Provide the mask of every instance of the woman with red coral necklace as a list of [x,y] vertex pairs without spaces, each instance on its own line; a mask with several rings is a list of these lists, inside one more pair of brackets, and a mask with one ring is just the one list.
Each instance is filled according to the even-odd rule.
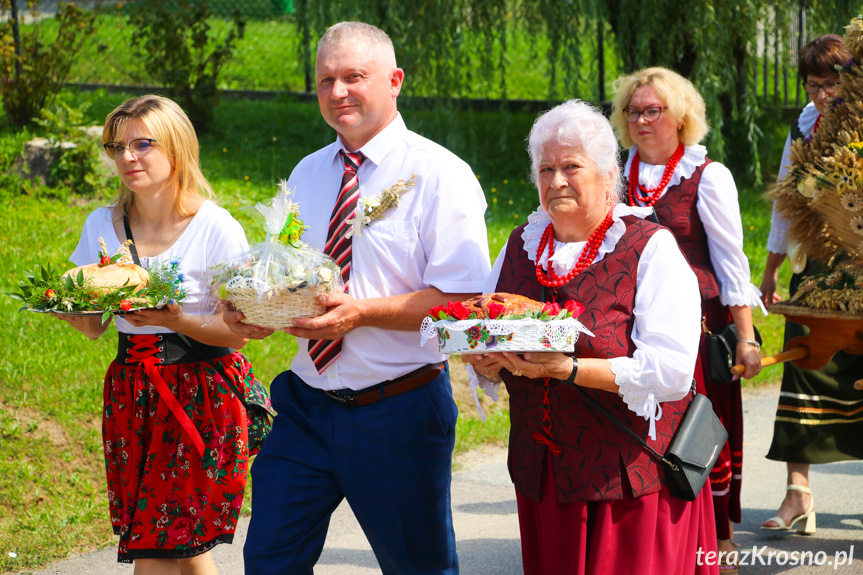
[[[729,169],[706,158],[706,149],[699,144],[708,131],[704,101],[690,82],[674,72],[661,68],[648,68],[617,80],[611,120],[623,145],[631,148],[623,173],[627,180],[627,200],[630,205],[653,207],[659,223],[671,229],[698,279],[706,328],[717,333],[733,321],[739,335],[735,361],[746,366],[742,377],[751,378],[760,372],[760,346],[756,340],[750,308],[760,304],[760,293],[751,282],[748,260],[743,251],[743,233],[735,183]],[[741,521],[740,496],[743,422],[740,379],[730,384],[710,381],[703,344],[695,376],[700,390],[708,396],[729,433],[729,440],[710,476],[714,499],[719,551],[734,551],[732,523]],[[728,563],[722,571],[733,574],[737,566]]]
[[538,117],[529,137],[533,179],[539,191],[540,207],[509,236],[483,291],[516,293],[538,301],[579,302],[585,307],[579,319],[594,335],[577,339],[574,353],[494,353],[462,356],[474,368],[488,394],[496,395],[496,383],[505,382],[510,398],[509,468],[516,487],[524,570],[527,575],[601,575],[637,572],[647,575],[684,575],[716,573],[716,566],[696,564],[699,550],[716,550],[709,485],[693,503],[673,498],[662,470],[646,450],[593,408],[587,398],[599,405],[663,453],[690,401],[691,380],[697,357],[700,307],[696,278],[669,231],[644,219],[652,210],[621,204],[617,144],[610,124],[598,111],[579,101],[569,101]]

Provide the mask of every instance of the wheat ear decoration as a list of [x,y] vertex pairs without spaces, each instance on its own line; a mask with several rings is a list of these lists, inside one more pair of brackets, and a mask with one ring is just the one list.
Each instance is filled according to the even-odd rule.
[[400,196],[404,193],[414,188],[416,183],[416,174],[412,174],[411,178],[406,182],[403,180],[398,180],[396,184],[382,191],[380,195],[381,199],[380,204],[369,212],[366,216],[372,220],[382,218],[384,213],[388,210],[399,205]]

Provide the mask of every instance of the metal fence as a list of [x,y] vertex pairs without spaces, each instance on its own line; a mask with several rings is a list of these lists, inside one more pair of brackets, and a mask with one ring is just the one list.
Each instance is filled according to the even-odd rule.
[[[230,17],[238,10],[247,21],[245,37],[236,46],[232,59],[223,68],[220,78],[220,87],[228,90],[292,92],[302,92],[309,89],[310,65],[314,47],[306,45],[298,29],[295,0],[204,0],[213,13],[212,33],[216,36],[226,33]],[[802,3],[796,14],[787,14],[768,8],[763,15],[758,34],[750,48],[756,56],[751,71],[752,89],[762,104],[800,105],[806,100],[797,77],[796,61],[799,48],[814,35]],[[130,86],[153,85],[153,81],[142,68],[131,47],[135,31],[128,23],[126,2],[120,0],[77,0],[78,5],[89,7],[99,6],[96,33],[88,42],[81,56],[72,69],[69,82],[78,83]],[[601,102],[607,99],[606,61],[613,46],[612,38],[598,24],[593,38],[586,38],[597,57],[594,78],[587,78],[581,86],[590,93],[580,95],[586,99]],[[51,16],[56,9],[59,0],[41,0],[38,4],[41,17]],[[31,21],[27,7],[30,0],[6,0],[16,2],[24,25]],[[546,86],[537,86],[536,100],[545,100],[548,93]],[[166,2],[172,0],[147,0],[153,2]]]

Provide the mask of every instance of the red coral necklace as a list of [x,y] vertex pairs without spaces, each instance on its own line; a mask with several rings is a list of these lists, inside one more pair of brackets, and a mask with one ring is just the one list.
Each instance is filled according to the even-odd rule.
[[639,175],[640,155],[637,149],[631,163],[629,175],[629,205],[634,206],[638,205],[637,201],[642,202],[646,207],[651,207],[656,203],[670,181],[677,166],[684,153],[684,147],[681,142],[666,165],[662,178],[658,186],[653,188],[647,188],[639,182]]
[[[580,273],[592,264],[596,257],[607,231],[613,222],[613,209],[609,209],[606,217],[603,221],[592,233],[587,241],[575,266],[566,276],[558,276],[553,270],[551,259],[555,253],[554,242],[554,230],[553,223],[549,223],[542,236],[535,258],[536,276],[539,282],[546,287],[557,288],[567,284]],[[541,257],[548,246],[548,273],[544,271],[541,264]]]

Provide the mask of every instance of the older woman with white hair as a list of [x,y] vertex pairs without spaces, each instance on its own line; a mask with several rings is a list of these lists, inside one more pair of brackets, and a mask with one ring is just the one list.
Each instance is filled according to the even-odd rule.
[[715,573],[717,568],[697,561],[698,552],[717,548],[708,485],[693,503],[672,497],[660,464],[639,444],[592,407],[585,394],[663,454],[691,399],[691,385],[699,344],[700,301],[697,280],[668,229],[643,219],[651,210],[621,204],[617,145],[611,125],[597,110],[574,99],[538,117],[528,138],[533,180],[537,184],[540,206],[512,234],[499,256],[484,291],[516,293],[539,301],[577,301],[586,306],[580,320],[594,335],[577,339],[574,353],[497,353],[463,356],[474,368],[483,383],[504,381],[510,396],[509,469],[516,487],[525,574],[614,574],[631,572],[672,574]]

